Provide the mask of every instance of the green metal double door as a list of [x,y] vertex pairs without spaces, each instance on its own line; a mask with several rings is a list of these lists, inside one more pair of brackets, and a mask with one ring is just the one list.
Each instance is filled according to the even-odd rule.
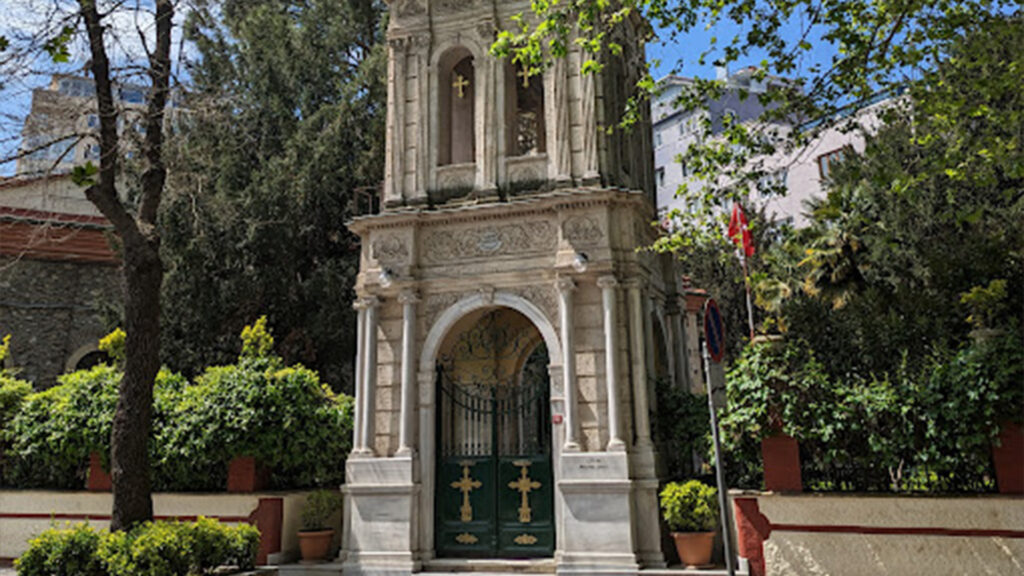
[[439,557],[519,558],[552,556],[554,548],[554,487],[550,452],[551,434],[547,380],[519,381],[515,386],[487,385],[466,385],[450,381],[439,371],[440,387],[438,461],[435,506],[436,523],[435,544]]

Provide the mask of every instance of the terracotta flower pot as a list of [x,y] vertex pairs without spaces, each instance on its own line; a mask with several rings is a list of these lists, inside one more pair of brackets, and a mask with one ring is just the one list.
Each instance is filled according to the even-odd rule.
[[683,565],[689,567],[705,567],[710,565],[713,549],[715,532],[697,532],[677,533],[673,532],[672,535],[675,541],[677,551]]
[[302,531],[298,532],[301,555],[303,561],[322,561],[327,559],[333,541],[334,529],[328,529],[317,531]]

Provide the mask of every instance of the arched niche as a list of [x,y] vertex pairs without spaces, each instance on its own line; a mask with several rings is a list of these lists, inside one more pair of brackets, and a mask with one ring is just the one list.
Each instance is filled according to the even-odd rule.
[[473,163],[475,159],[476,146],[475,139],[475,102],[477,78],[473,55],[466,47],[456,46],[445,51],[438,62],[438,124],[439,134],[437,156],[438,166]]
[[506,148],[510,157],[542,154],[546,152],[545,98],[543,76],[539,74],[530,75],[527,69],[518,63],[508,63],[505,67],[505,120],[507,140]]

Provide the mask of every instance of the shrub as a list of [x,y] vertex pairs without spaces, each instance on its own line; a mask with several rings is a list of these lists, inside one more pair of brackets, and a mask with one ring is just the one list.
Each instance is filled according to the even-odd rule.
[[654,415],[652,431],[664,465],[667,478],[674,479],[694,476],[704,472],[693,468],[693,453],[704,455],[709,451],[710,420],[706,396],[691,393],[687,390],[675,385],[667,379],[658,379],[656,383],[656,411]]
[[308,495],[301,514],[303,531],[315,531],[327,529],[329,519],[340,508],[342,503],[340,494],[332,490],[317,490]]
[[827,377],[808,346],[796,340],[779,345],[757,345],[747,348],[727,377],[728,406],[721,419],[723,445],[731,486],[757,488],[761,487],[759,442],[776,428],[799,439],[805,487],[812,490],[867,491],[980,492],[994,489],[989,451],[1003,421],[1019,420],[1024,412],[1024,347],[1017,332],[994,340],[977,342],[956,351],[937,348],[915,369],[905,357],[893,373],[877,375],[853,374],[834,379]]
[[264,355],[269,349],[258,324],[247,332],[246,354],[235,364],[210,368],[192,385],[184,389],[165,426],[157,430],[155,441],[160,448],[160,457],[156,464],[163,489],[218,489],[223,486],[225,465],[234,456],[244,455],[253,457],[272,469],[271,484],[279,488],[297,488],[341,484],[344,476],[343,464],[351,447],[352,401],[350,397],[333,393],[314,372],[301,366],[284,367],[280,357]]
[[50,529],[31,541],[28,551],[15,563],[19,576],[183,576],[212,574],[221,566],[234,566],[245,571],[253,567],[259,544],[259,531],[251,525],[227,526],[215,520],[200,517],[196,522],[148,522],[129,531],[112,533],[94,530],[87,525],[79,525],[69,529]]
[[5,426],[18,411],[25,397],[29,395],[33,390],[30,383],[0,373],[0,427]]
[[717,490],[697,480],[691,480],[685,483],[672,482],[666,485],[660,494],[660,503],[664,518],[672,532],[706,532],[715,530],[718,518]]
[[50,528],[29,541],[29,548],[15,563],[18,576],[106,576],[107,572],[98,556],[97,551],[104,533],[96,531],[87,524],[81,524],[65,529]]

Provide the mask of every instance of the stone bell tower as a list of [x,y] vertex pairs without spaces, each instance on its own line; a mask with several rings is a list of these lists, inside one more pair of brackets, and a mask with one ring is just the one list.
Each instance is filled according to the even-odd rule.
[[498,29],[512,26],[512,15],[529,12],[529,2],[489,0],[392,0],[390,4],[386,170],[381,214],[356,219],[349,227],[363,240],[357,287],[358,345],[354,447],[346,468],[344,535],[341,556],[346,573],[409,573],[480,559],[496,559],[564,573],[635,573],[642,567],[664,566],[656,496],[659,481],[650,423],[655,379],[685,379],[680,292],[671,260],[634,249],[654,241],[653,168],[650,127],[646,118],[630,131],[612,130],[642,69],[643,48],[628,24],[620,31],[623,54],[605,57],[600,74],[581,74],[584,56],[575,50],[536,77],[487,53]]

